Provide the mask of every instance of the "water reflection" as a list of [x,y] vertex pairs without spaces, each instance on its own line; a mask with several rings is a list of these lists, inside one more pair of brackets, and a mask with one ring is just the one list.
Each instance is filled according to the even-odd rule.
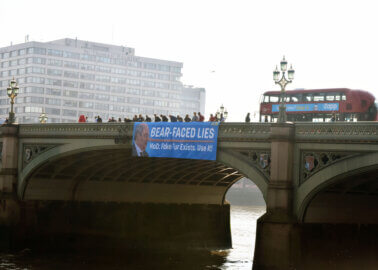
[[168,270],[172,269],[192,270],[205,269],[238,270],[251,269],[253,256],[256,230],[256,221],[265,211],[265,207],[241,206],[231,206],[231,225],[233,244],[233,249],[223,250],[203,251],[205,250],[191,251],[158,252],[160,251],[129,252],[121,254],[105,254],[101,252],[88,254],[83,253],[79,254],[76,253],[52,254],[45,253],[41,254],[36,254],[31,250],[25,250],[21,252],[13,254],[0,254],[0,270],[48,270],[52,269],[63,270],[91,270],[95,269],[104,270],[133,269],[140,270],[149,269],[163,269]]

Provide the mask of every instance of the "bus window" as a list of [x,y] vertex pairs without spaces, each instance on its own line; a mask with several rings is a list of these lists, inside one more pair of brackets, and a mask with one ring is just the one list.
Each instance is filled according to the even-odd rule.
[[342,96],[341,100],[345,100],[344,101],[346,100],[346,95],[344,94],[342,94]]
[[300,99],[296,96],[291,96],[291,102],[298,102],[299,100]]
[[265,95],[263,98],[263,102],[266,103],[270,102],[269,101],[269,96]]
[[337,101],[340,101],[340,94],[337,94],[335,97],[336,102]]
[[277,96],[270,96],[270,102],[279,102],[279,97]]
[[312,120],[314,122],[323,122],[323,118],[314,117]]
[[324,95],[320,94],[316,94],[318,95],[314,95],[314,101],[324,101]]
[[312,95],[308,94],[306,95],[305,96],[305,101],[312,101]]
[[333,94],[331,95],[332,94],[327,94],[326,97],[326,101],[334,101],[335,100],[335,96]]

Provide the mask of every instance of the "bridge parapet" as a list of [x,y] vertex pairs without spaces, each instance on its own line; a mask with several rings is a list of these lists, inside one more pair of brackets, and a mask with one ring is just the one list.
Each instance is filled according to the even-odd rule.
[[[19,135],[21,137],[79,137],[86,136],[90,137],[113,138],[120,135],[131,136],[134,123],[61,123],[57,124],[20,124]],[[218,138],[225,141],[240,140],[244,141],[257,140],[267,140],[270,135],[271,123],[222,123],[219,128],[219,133]]]
[[[19,125],[19,137],[48,137],[52,136],[65,137],[79,137],[83,136],[108,138],[117,136],[121,134],[128,136],[132,136],[133,123],[61,123],[57,124],[23,124]],[[295,123],[295,140],[300,141],[329,140],[354,141],[378,141],[378,123],[374,122],[333,122],[331,123]],[[271,128],[274,123],[222,123],[219,128],[219,139],[225,141],[239,140],[246,141],[266,140],[270,138],[271,132]]]
[[92,137],[109,138],[113,138],[119,135],[121,131],[128,135],[132,136],[132,132],[133,124],[131,123],[62,123],[57,124],[24,124],[20,125],[19,134],[20,137],[38,137],[65,137],[63,138],[70,137],[68,138],[77,137]]
[[238,140],[245,141],[268,140],[271,134],[271,123],[222,123],[219,128],[219,132],[218,137],[221,141],[227,141]]
[[335,141],[346,142],[344,141],[353,142],[378,142],[378,122],[330,122],[328,123],[295,123],[295,135],[296,141]]

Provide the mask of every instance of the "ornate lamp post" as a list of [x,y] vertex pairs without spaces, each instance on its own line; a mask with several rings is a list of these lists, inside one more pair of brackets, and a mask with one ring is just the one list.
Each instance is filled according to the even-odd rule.
[[7,89],[7,94],[10,99],[11,99],[10,104],[11,102],[11,110],[9,113],[8,123],[12,125],[15,121],[15,114],[13,110],[14,100],[18,94],[19,88],[15,79],[13,78],[10,82],[9,86]]
[[45,112],[44,113],[44,109],[43,111],[39,117],[39,122],[42,123],[46,123],[48,118]]
[[[281,92],[280,96],[281,102],[279,107],[279,111],[278,122],[281,123],[286,122],[287,118],[286,116],[285,95],[285,88],[287,84],[291,83],[294,78],[294,71],[292,68],[292,64],[289,70],[287,71],[287,62],[283,56],[283,60],[280,63],[281,70],[282,72],[282,76],[280,80],[279,76],[280,78],[280,72],[276,65],[276,69],[273,73],[273,77],[275,82],[275,84],[279,84],[281,87]],[[286,70],[288,74],[288,79],[285,78],[285,76]]]
[[[220,120],[221,121],[225,121],[227,118],[228,114],[227,109],[224,108],[223,104],[221,105],[219,111],[218,109],[216,115],[218,120],[219,118]],[[222,116],[222,120],[221,118]]]

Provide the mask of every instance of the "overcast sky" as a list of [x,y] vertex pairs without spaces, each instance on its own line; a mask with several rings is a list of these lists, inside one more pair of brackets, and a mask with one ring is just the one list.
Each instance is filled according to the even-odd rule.
[[330,88],[341,87],[368,90],[378,97],[377,77],[378,57],[377,27],[378,23],[377,9],[374,1],[322,0],[309,1],[247,0],[214,1],[206,0],[118,0],[95,1],[73,0],[58,1],[50,0],[0,0],[0,47],[24,42],[25,36],[29,35],[29,41],[49,41],[68,37],[97,42],[134,47],[136,55],[140,56],[184,62],[182,83],[206,88],[206,116],[216,111],[223,103],[229,113],[229,121],[243,121],[247,112],[258,112],[260,95],[266,90],[279,90],[279,86],[274,84],[271,74],[284,55],[295,70],[295,79],[286,89],[303,88]]

